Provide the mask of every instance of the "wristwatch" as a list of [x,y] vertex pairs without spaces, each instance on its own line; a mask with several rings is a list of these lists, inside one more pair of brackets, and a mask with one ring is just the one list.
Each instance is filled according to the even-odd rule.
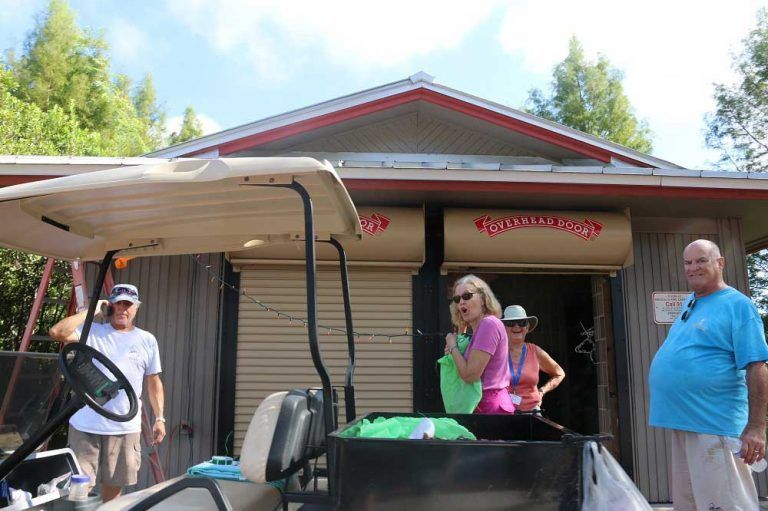
[[155,422],[161,422],[165,423],[166,421],[166,419],[164,417],[160,416],[155,418]]

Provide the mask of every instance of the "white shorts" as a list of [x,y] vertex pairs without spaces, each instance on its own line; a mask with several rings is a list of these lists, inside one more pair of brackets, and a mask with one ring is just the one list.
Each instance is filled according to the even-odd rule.
[[736,455],[731,452],[725,440],[726,437],[675,430],[671,430],[672,434],[672,495],[675,511],[757,511],[759,508],[757,492],[750,468]]

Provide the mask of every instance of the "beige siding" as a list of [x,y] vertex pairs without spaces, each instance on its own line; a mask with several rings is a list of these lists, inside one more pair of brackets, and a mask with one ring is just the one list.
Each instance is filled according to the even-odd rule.
[[[235,411],[235,450],[238,451],[253,413],[262,399],[273,392],[320,385],[309,352],[306,330],[299,318],[306,318],[305,273],[295,268],[266,268],[242,269],[241,290],[271,307],[273,311],[267,311],[246,296],[241,296],[239,314]],[[411,411],[413,403],[412,340],[410,336],[387,338],[403,334],[412,328],[412,291],[411,274],[408,270],[354,269],[350,269],[350,288],[355,332],[378,334],[371,340],[369,335],[360,335],[356,346],[357,361],[355,376],[356,403],[358,416],[371,411]],[[340,332],[329,332],[327,327],[344,329],[343,304],[337,270],[321,269],[318,273],[318,309],[319,323],[324,326],[319,333],[322,354],[334,386],[343,386],[347,359],[346,337]],[[343,393],[340,387],[339,421],[345,422]],[[293,321],[277,315],[276,310],[298,319]]]
[[[685,232],[684,228],[670,224],[669,232],[665,232],[662,223],[654,223],[654,229],[636,228],[634,236],[634,265],[622,271],[624,306],[629,358],[628,367],[631,391],[630,404],[632,412],[633,456],[635,464],[635,483],[651,502],[669,502],[671,497],[668,479],[669,453],[669,438],[665,430],[648,427],[649,394],[647,384],[647,377],[651,360],[666,337],[670,326],[654,324],[651,297],[652,291],[685,291],[689,289],[684,274],[682,263],[682,251],[688,243],[699,238],[713,239],[722,247],[727,262],[725,276],[727,282],[743,292],[747,291],[745,261],[739,221],[735,219],[721,219],[707,222],[689,222],[697,227],[696,232]],[[626,425],[621,425],[623,434],[628,434]],[[761,483],[761,493],[764,494],[765,485]]]

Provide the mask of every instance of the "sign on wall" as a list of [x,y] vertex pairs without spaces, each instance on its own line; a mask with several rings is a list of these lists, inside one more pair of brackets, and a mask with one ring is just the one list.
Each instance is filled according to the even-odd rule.
[[689,292],[653,292],[652,297],[654,316],[654,322],[657,324],[672,324],[679,314],[686,299],[690,294]]
[[632,264],[632,229],[628,212],[515,210],[473,209],[449,209],[444,212],[444,264],[451,266],[528,266],[536,268],[551,268],[556,267],[607,270],[616,270]]

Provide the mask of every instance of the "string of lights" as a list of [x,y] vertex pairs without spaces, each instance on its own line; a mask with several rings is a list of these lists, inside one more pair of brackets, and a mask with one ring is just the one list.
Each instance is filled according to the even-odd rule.
[[[266,312],[274,314],[277,319],[287,319],[290,323],[294,323],[305,328],[307,327],[308,322],[305,318],[299,317],[280,311],[266,303],[247,293],[245,289],[241,289],[226,281],[216,272],[212,271],[212,265],[203,264],[200,259],[200,254],[189,256],[201,270],[207,273],[212,283],[218,282],[220,289],[228,289],[244,297],[261,308]],[[446,333],[438,332],[425,333],[416,328],[413,333],[406,327],[403,334],[386,334],[353,330],[353,334],[356,340],[366,339],[370,342],[374,342],[376,338],[386,338],[389,343],[394,339],[406,337],[420,337],[435,336],[444,337]],[[318,323],[317,330],[325,332],[327,336],[335,333],[347,335],[347,329],[323,325]]]

